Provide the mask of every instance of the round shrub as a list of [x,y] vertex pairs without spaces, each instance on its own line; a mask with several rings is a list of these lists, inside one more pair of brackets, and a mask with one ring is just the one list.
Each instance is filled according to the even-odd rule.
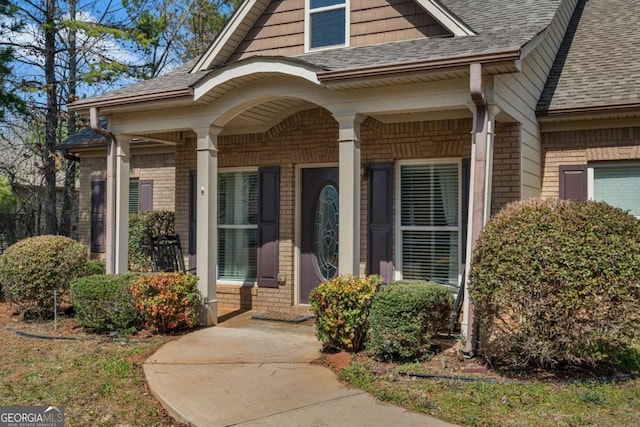
[[445,286],[433,283],[417,282],[395,282],[383,288],[374,296],[370,311],[367,349],[380,358],[401,360],[416,359],[422,359],[429,351],[429,341],[449,320],[452,310],[452,293]]
[[74,279],[70,285],[72,302],[74,307],[76,318],[85,329],[91,332],[107,332],[116,331],[122,333],[130,333],[141,329],[143,322],[139,311],[136,306],[129,290],[131,284],[140,274],[130,273],[119,275],[95,275]]
[[61,236],[43,235],[22,240],[8,248],[0,257],[0,281],[3,285],[3,289],[7,301],[16,305],[21,309],[37,313],[45,313],[53,311],[53,291],[57,290],[60,295],[68,290],[70,281],[82,274],[87,260],[87,247],[69,238]]
[[372,298],[381,280],[379,276],[373,275],[363,279],[352,276],[339,276],[332,280],[322,283],[311,291],[309,302],[316,319],[316,335],[326,348],[330,348],[356,352],[360,351],[363,347],[368,325],[367,321]]
[[143,317],[147,326],[152,327],[162,333],[197,326],[202,305],[202,297],[197,288],[197,276],[184,273],[160,273],[156,274],[141,276],[131,284],[130,289],[136,306]]
[[487,358],[495,363],[516,367],[528,366],[555,369],[564,369],[618,365],[620,355],[625,354],[640,324],[640,222],[632,215],[603,203],[588,201],[529,200],[510,204],[488,222],[477,242],[473,255],[469,282],[470,294],[476,306],[476,316],[482,328],[481,343]]

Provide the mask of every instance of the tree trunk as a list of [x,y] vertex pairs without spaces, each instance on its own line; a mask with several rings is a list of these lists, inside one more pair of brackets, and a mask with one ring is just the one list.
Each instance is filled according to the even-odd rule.
[[46,0],[45,39],[45,76],[47,100],[45,132],[45,144],[43,152],[43,157],[45,184],[44,204],[43,208],[45,217],[45,234],[58,234],[56,207],[56,174],[55,147],[57,140],[56,132],[58,123],[57,86],[55,70],[56,45],[55,0]]
[[[75,197],[77,164],[74,160],[66,160],[65,178],[63,192],[63,200],[60,225],[60,234],[65,236],[72,237],[73,211]],[[69,29],[68,50],[69,54],[68,99],[69,103],[74,101],[76,97],[77,65],[76,31],[73,26]],[[76,113],[69,110],[67,125],[68,137],[76,133]],[[69,0],[69,12],[70,20],[74,21],[76,18],[76,0]]]

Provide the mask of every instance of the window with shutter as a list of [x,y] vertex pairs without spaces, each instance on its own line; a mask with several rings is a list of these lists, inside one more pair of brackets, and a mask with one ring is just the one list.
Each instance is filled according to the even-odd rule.
[[218,279],[237,282],[255,283],[257,275],[258,219],[258,174],[257,171],[234,171],[218,173]]
[[139,180],[136,178],[130,178],[129,183],[129,214],[132,214],[138,212],[139,196]]
[[422,163],[412,162],[401,162],[397,170],[397,192],[398,196],[397,217],[397,238],[396,243],[399,271],[403,279],[423,280],[428,279],[457,284],[460,264],[460,218],[461,214],[460,187],[461,162],[441,162]]

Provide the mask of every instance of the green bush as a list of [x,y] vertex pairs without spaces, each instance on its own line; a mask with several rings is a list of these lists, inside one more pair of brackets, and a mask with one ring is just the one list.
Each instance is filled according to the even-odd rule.
[[371,301],[381,280],[376,274],[363,279],[351,276],[339,276],[332,280],[321,284],[312,290],[309,299],[313,312],[316,317],[316,335],[326,348],[332,348],[355,352],[360,351],[364,344],[368,323],[367,323]]
[[106,269],[105,262],[100,260],[89,260],[85,265],[83,273],[83,276],[102,275],[106,274]]
[[53,291],[57,290],[60,295],[68,291],[70,281],[81,275],[86,264],[88,251],[85,246],[71,239],[61,236],[43,235],[22,240],[14,244],[0,255],[0,281],[3,285],[3,290],[7,301],[14,304],[24,311],[43,314],[53,312]]
[[469,286],[471,296],[476,306],[476,315],[482,327],[481,342],[487,358],[494,363],[517,367],[527,366],[562,369],[618,365],[640,326],[640,221],[631,215],[604,203],[580,201],[530,200],[508,205],[489,222],[477,242],[473,255]]
[[162,333],[197,326],[202,305],[202,297],[197,288],[197,276],[184,273],[159,273],[157,274],[141,276],[131,284],[130,289],[136,306],[144,318],[147,326],[152,327]]
[[142,328],[143,321],[139,311],[136,306],[129,290],[130,284],[140,276],[136,273],[130,273],[119,275],[95,275],[79,278],[71,282],[71,298],[78,322],[87,330],[93,332],[107,332],[116,331],[122,333],[130,333]]
[[175,234],[175,216],[174,212],[168,211],[141,211],[131,215],[129,221],[129,243],[128,248],[129,252],[128,259],[130,271],[145,272],[153,272],[151,254],[150,236],[166,234]]
[[414,282],[394,282],[383,288],[374,296],[370,311],[367,349],[382,359],[413,360],[423,358],[429,351],[429,341],[449,320],[452,310],[452,292],[443,285],[433,283],[416,281]]

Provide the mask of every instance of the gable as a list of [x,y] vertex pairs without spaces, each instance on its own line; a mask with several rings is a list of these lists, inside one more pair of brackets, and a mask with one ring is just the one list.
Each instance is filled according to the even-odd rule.
[[[445,28],[414,0],[350,0],[350,11],[349,46],[354,47],[431,37],[449,36],[453,34]],[[235,61],[252,56],[293,56],[305,53],[305,3],[298,0],[276,0],[269,3],[230,57],[229,62]]]

